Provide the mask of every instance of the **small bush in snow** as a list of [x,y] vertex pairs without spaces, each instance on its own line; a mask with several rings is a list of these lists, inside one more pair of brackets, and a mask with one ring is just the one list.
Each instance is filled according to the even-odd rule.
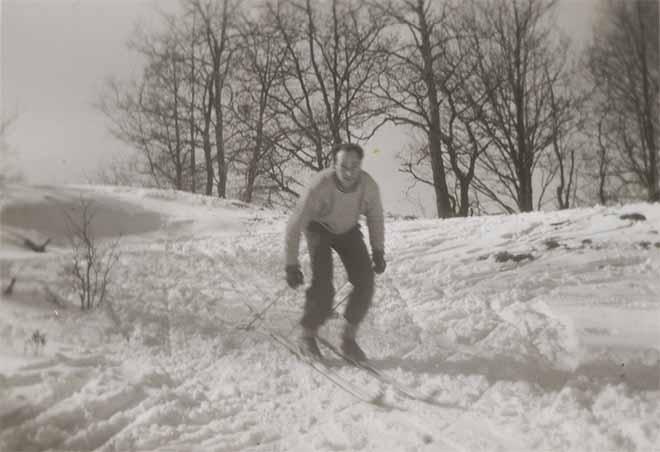
[[629,214],[624,214],[620,216],[620,219],[624,220],[641,221],[645,221],[646,217],[642,214],[638,213],[633,213]]
[[530,261],[534,259],[533,255],[528,253],[520,254],[512,254],[507,251],[503,251],[495,254],[495,261],[499,263],[507,262],[509,261],[513,261],[517,263],[526,260],[530,260]]
[[561,245],[560,244],[557,240],[553,239],[548,239],[544,241],[544,244],[547,250],[551,250],[559,247]]
[[38,354],[45,347],[46,343],[46,336],[43,332],[42,334],[38,329],[34,331],[31,337],[26,340],[25,344],[24,353],[28,353],[26,352],[31,349],[34,354]]
[[73,252],[71,260],[65,267],[65,276],[79,298],[81,310],[87,310],[101,305],[106,298],[111,279],[111,272],[113,267],[119,259],[118,246],[120,242],[116,241],[106,246],[101,245],[94,237],[91,225],[94,214],[92,207],[92,201],[81,199],[79,205],[80,210],[76,218],[65,211],[69,236],[69,241]]
[[640,243],[639,241],[639,246],[644,249],[646,250],[650,249],[651,245],[651,242],[647,241],[641,241]]
[[3,290],[3,295],[6,296],[10,296],[13,292],[13,288],[16,282],[16,277],[12,277],[9,283]]

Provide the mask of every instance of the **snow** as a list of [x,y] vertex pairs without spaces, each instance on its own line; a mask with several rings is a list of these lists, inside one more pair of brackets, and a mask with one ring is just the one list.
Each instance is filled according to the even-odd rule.
[[[660,451],[660,204],[642,204],[447,220],[387,220],[387,271],[377,279],[375,302],[360,332],[360,341],[377,368],[432,399],[432,404],[405,399],[386,387],[385,398],[393,411],[362,403],[298,360],[261,331],[240,329],[268,306],[263,326],[295,338],[304,297],[303,291],[287,289],[283,276],[283,232],[287,213],[257,208],[238,202],[172,191],[104,186],[15,186],[4,187],[0,200],[2,226],[0,260],[3,289],[12,275],[18,278],[12,294],[0,300],[0,451],[128,451]],[[60,274],[69,254],[61,209],[73,209],[82,198],[91,199],[98,214],[93,227],[100,240],[120,240],[121,257],[115,269],[110,302],[94,312],[81,312]],[[378,391],[380,383],[364,372],[346,365],[334,368],[343,377],[367,391]],[[34,253],[21,246],[26,236],[37,243],[53,238],[45,253]],[[341,300],[349,289],[337,258],[336,299]],[[47,335],[44,350],[34,350],[29,341],[35,329]],[[332,318],[321,334],[336,338],[342,323]],[[69,302],[63,307],[49,301],[46,288]],[[620,218],[633,212],[646,216],[644,221]],[[301,256],[306,277],[310,278],[304,245]]]

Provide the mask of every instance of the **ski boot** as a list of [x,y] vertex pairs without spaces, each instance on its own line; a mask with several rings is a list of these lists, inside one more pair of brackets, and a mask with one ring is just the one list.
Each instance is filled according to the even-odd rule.
[[342,336],[341,350],[348,358],[359,363],[363,363],[367,361],[367,356],[357,343],[356,340],[357,326],[347,323]]
[[304,329],[302,334],[300,338],[299,346],[302,354],[315,359],[322,360],[323,356],[320,351],[316,338],[316,332],[308,329]]

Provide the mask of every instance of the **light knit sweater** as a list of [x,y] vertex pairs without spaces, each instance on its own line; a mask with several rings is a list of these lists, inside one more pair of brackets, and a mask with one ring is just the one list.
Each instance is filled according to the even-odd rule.
[[368,173],[361,171],[358,183],[354,189],[349,192],[342,191],[339,187],[334,168],[328,168],[316,174],[300,198],[296,207],[290,217],[286,227],[285,242],[286,265],[298,265],[298,260],[301,232],[305,231],[309,223],[313,221],[321,224],[329,231],[335,234],[345,233],[358,224],[359,218],[362,214],[366,216],[371,249],[384,251],[384,222],[383,209],[378,185]]

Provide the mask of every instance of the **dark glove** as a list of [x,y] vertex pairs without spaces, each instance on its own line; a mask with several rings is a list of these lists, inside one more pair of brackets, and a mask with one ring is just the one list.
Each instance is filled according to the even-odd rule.
[[381,250],[374,250],[372,253],[372,258],[374,265],[373,270],[378,274],[382,274],[386,268],[386,264],[384,256],[384,252]]
[[299,265],[287,265],[285,269],[286,273],[286,279],[287,283],[290,287],[294,289],[303,284],[304,280],[303,274]]

